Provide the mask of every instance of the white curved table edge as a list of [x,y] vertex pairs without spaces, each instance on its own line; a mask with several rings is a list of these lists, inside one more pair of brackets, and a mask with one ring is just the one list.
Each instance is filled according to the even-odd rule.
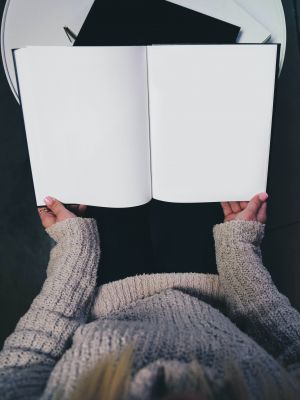
[[[12,91],[17,102],[20,103],[19,95],[14,86],[10,75],[6,60],[5,41],[5,31],[6,17],[10,4],[10,0],[5,3],[1,24],[1,29],[0,33],[1,37],[1,56],[6,76],[10,87]],[[281,73],[283,68],[285,58],[286,48],[287,31],[285,15],[283,6],[281,0],[280,3],[276,0],[276,6],[282,22],[281,26],[283,26],[282,34],[281,53],[279,63],[279,72],[278,77]]]

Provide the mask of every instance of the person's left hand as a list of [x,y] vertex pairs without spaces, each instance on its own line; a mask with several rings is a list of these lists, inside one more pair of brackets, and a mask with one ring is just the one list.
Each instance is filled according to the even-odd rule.
[[65,207],[60,201],[48,195],[44,200],[47,207],[43,207],[37,208],[41,219],[42,224],[45,229],[48,228],[57,222],[59,222],[71,218],[75,218],[78,216],[83,216],[86,210],[87,206],[85,205],[69,205],[70,210]]
[[221,202],[224,214],[224,222],[235,220],[256,221],[263,223],[266,223],[267,217],[267,205],[268,193],[261,193],[256,195],[248,202],[243,201],[241,202]]

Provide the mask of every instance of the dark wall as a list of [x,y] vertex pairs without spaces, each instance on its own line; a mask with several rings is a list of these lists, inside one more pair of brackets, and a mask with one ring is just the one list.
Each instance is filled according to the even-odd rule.
[[[17,320],[26,310],[31,300],[40,288],[48,256],[49,242],[40,226],[34,203],[34,195],[32,189],[32,183],[22,119],[20,108],[13,95],[7,82],[1,61],[0,74],[0,144],[0,180],[1,184],[0,199],[0,311],[1,318],[0,333],[0,343],[11,332]],[[5,1],[1,0],[1,10],[3,10]]]
[[272,145],[271,162],[269,168],[269,173],[270,177],[268,190],[271,196],[269,205],[270,217],[269,223],[272,227],[276,227],[297,221],[300,221],[300,187],[299,183],[300,163],[299,151],[300,149],[300,114],[299,110],[300,90],[300,64],[299,41],[299,14],[300,4],[298,0],[283,0],[284,7],[287,24],[287,38],[286,57],[282,73],[279,80],[275,119],[275,131],[273,136]]

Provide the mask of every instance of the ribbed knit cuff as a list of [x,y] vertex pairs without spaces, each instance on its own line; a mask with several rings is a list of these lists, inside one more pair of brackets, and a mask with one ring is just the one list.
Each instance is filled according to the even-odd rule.
[[95,299],[91,315],[95,319],[125,308],[130,304],[134,302],[151,296],[164,290],[173,288],[187,291],[190,290],[194,293],[197,292],[199,296],[208,297],[212,302],[217,301],[223,301],[221,292],[220,294],[219,280],[218,276],[214,275],[199,273],[159,273],[157,274],[149,274],[139,275],[108,283],[101,286]]
[[218,243],[225,242],[243,242],[250,243],[258,245],[260,244],[264,236],[265,224],[255,221],[234,220],[231,221],[215,225],[213,229],[214,238]]
[[63,221],[58,222],[54,224],[50,227],[45,229],[49,236],[57,242],[61,241],[63,239],[69,239],[73,240],[78,243],[78,241],[82,243],[87,240],[98,241],[98,230],[96,220],[93,218],[88,218],[77,217],[73,218],[69,218]]

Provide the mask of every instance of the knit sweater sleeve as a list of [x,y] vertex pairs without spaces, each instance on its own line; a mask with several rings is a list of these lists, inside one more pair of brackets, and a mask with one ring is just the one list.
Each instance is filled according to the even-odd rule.
[[96,222],[93,218],[82,218],[76,217],[59,222],[46,229],[47,233],[56,241],[55,246],[51,249],[47,272],[47,277],[40,293],[34,300],[26,314],[19,321],[14,331],[6,340],[0,356],[0,391],[2,399],[36,399],[41,395],[51,372],[55,365],[69,345],[74,332],[79,325],[85,322],[93,297],[96,284],[97,267],[100,253],[99,238]]
[[217,263],[221,288],[229,308],[229,313],[236,323],[285,366],[300,371],[300,314],[291,305],[287,297],[279,293],[262,261],[260,245],[264,235],[264,225],[258,222],[248,221],[232,221],[217,225],[213,229],[215,242]]

